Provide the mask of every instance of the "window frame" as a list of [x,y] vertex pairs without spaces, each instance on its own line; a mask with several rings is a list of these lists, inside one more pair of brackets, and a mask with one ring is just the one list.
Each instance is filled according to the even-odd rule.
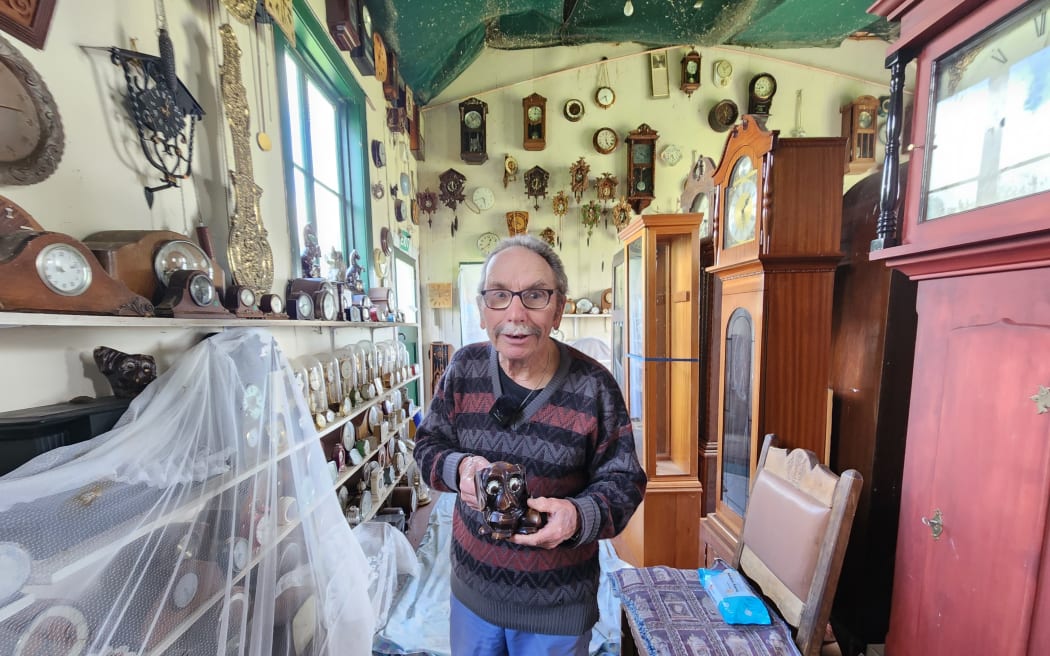
[[[285,184],[292,275],[306,275],[301,269],[302,236],[299,232],[296,217],[295,163],[292,154],[291,127],[285,90],[288,85],[288,72],[285,65],[286,51],[296,61],[302,74],[308,77],[335,105],[337,117],[338,159],[341,189],[340,200],[343,224],[343,246],[347,267],[351,261],[351,251],[356,250],[359,254],[366,285],[370,283],[372,257],[369,248],[372,223],[367,155],[366,97],[337,49],[304,0],[294,0],[296,42],[291,44],[280,30],[274,29],[274,52],[280,114],[282,147],[285,154],[283,169]],[[306,184],[308,221],[316,224],[312,185]],[[306,158],[312,163],[308,131],[304,123],[300,137],[307,151]],[[305,107],[306,86],[297,83],[301,106]]]

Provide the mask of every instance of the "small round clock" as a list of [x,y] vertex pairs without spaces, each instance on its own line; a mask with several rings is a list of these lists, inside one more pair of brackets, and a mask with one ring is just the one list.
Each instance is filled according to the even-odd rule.
[[193,600],[196,597],[199,585],[199,579],[197,573],[188,571],[181,574],[177,579],[174,585],[171,600],[176,609],[180,610],[188,606]]
[[280,295],[272,293],[268,294],[264,294],[260,300],[260,309],[264,312],[275,314],[282,314],[284,310],[284,301]]
[[485,232],[477,239],[477,247],[483,254],[488,255],[500,241],[500,237],[496,234],[492,232]]
[[294,298],[295,318],[301,320],[309,320],[314,318],[314,304],[312,299],[308,293],[304,292],[298,292]]
[[732,65],[728,60],[722,59],[714,61],[713,70],[716,84],[721,87],[727,87],[730,81],[733,73]]
[[614,151],[618,147],[619,137],[616,131],[608,127],[601,127],[593,134],[593,143],[595,150],[601,154],[608,154]]
[[613,89],[608,86],[599,86],[595,93],[595,101],[598,106],[604,109],[611,107],[615,102],[616,97]]
[[256,298],[255,292],[249,287],[240,287],[238,291],[238,298],[242,306],[247,307],[255,306]]
[[571,122],[577,122],[582,118],[585,112],[585,107],[582,101],[574,98],[567,101],[564,106],[563,111],[565,118]]
[[484,187],[479,187],[472,193],[472,200],[479,210],[484,211],[491,209],[494,205],[494,195],[491,189]]
[[389,256],[392,252],[391,232],[387,226],[382,226],[380,233],[380,247],[384,255]]
[[505,173],[512,176],[517,174],[518,170],[518,163],[515,157],[509,155],[505,157],[504,165]]
[[78,296],[87,291],[91,284],[92,278],[92,270],[86,257],[77,249],[71,245],[62,243],[54,243],[41,250],[36,259],[36,268],[41,281],[50,289],[56,293],[65,296]]

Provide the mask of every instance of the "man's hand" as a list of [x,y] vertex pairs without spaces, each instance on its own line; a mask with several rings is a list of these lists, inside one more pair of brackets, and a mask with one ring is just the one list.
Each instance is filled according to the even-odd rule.
[[538,497],[528,499],[528,506],[547,515],[547,522],[545,526],[535,533],[530,535],[513,535],[510,541],[516,544],[550,549],[557,547],[575,534],[579,521],[578,512],[575,505],[570,500],[559,498]]
[[491,465],[490,461],[481,456],[471,455],[462,459],[459,464],[459,494],[461,499],[469,506],[479,511],[484,509],[483,505],[479,499],[477,494],[474,473]]

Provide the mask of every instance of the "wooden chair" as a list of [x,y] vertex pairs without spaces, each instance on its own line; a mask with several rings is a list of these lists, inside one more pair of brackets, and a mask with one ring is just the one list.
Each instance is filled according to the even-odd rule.
[[[787,450],[773,446],[776,436],[766,435],[745,514],[742,534],[731,566],[741,571],[780,613],[773,623],[782,621],[791,627],[791,637],[803,656],[819,656],[863,479],[856,470],[847,470],[838,476],[819,463],[812,452],[803,449]],[[665,656],[694,653],[702,643],[712,653],[764,653],[779,638],[769,636],[777,627],[725,624],[699,584],[695,571],[646,568],[654,572],[620,570],[614,584],[619,588],[625,619],[623,654],[646,653],[656,656]],[[733,639],[749,646],[743,650],[714,646],[711,642],[727,643]]]

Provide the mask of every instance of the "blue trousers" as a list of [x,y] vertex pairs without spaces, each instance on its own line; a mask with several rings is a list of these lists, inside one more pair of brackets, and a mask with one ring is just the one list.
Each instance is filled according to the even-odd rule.
[[588,656],[591,629],[579,636],[570,636],[530,633],[508,629],[489,623],[475,614],[452,596],[450,602],[450,643],[452,656]]

